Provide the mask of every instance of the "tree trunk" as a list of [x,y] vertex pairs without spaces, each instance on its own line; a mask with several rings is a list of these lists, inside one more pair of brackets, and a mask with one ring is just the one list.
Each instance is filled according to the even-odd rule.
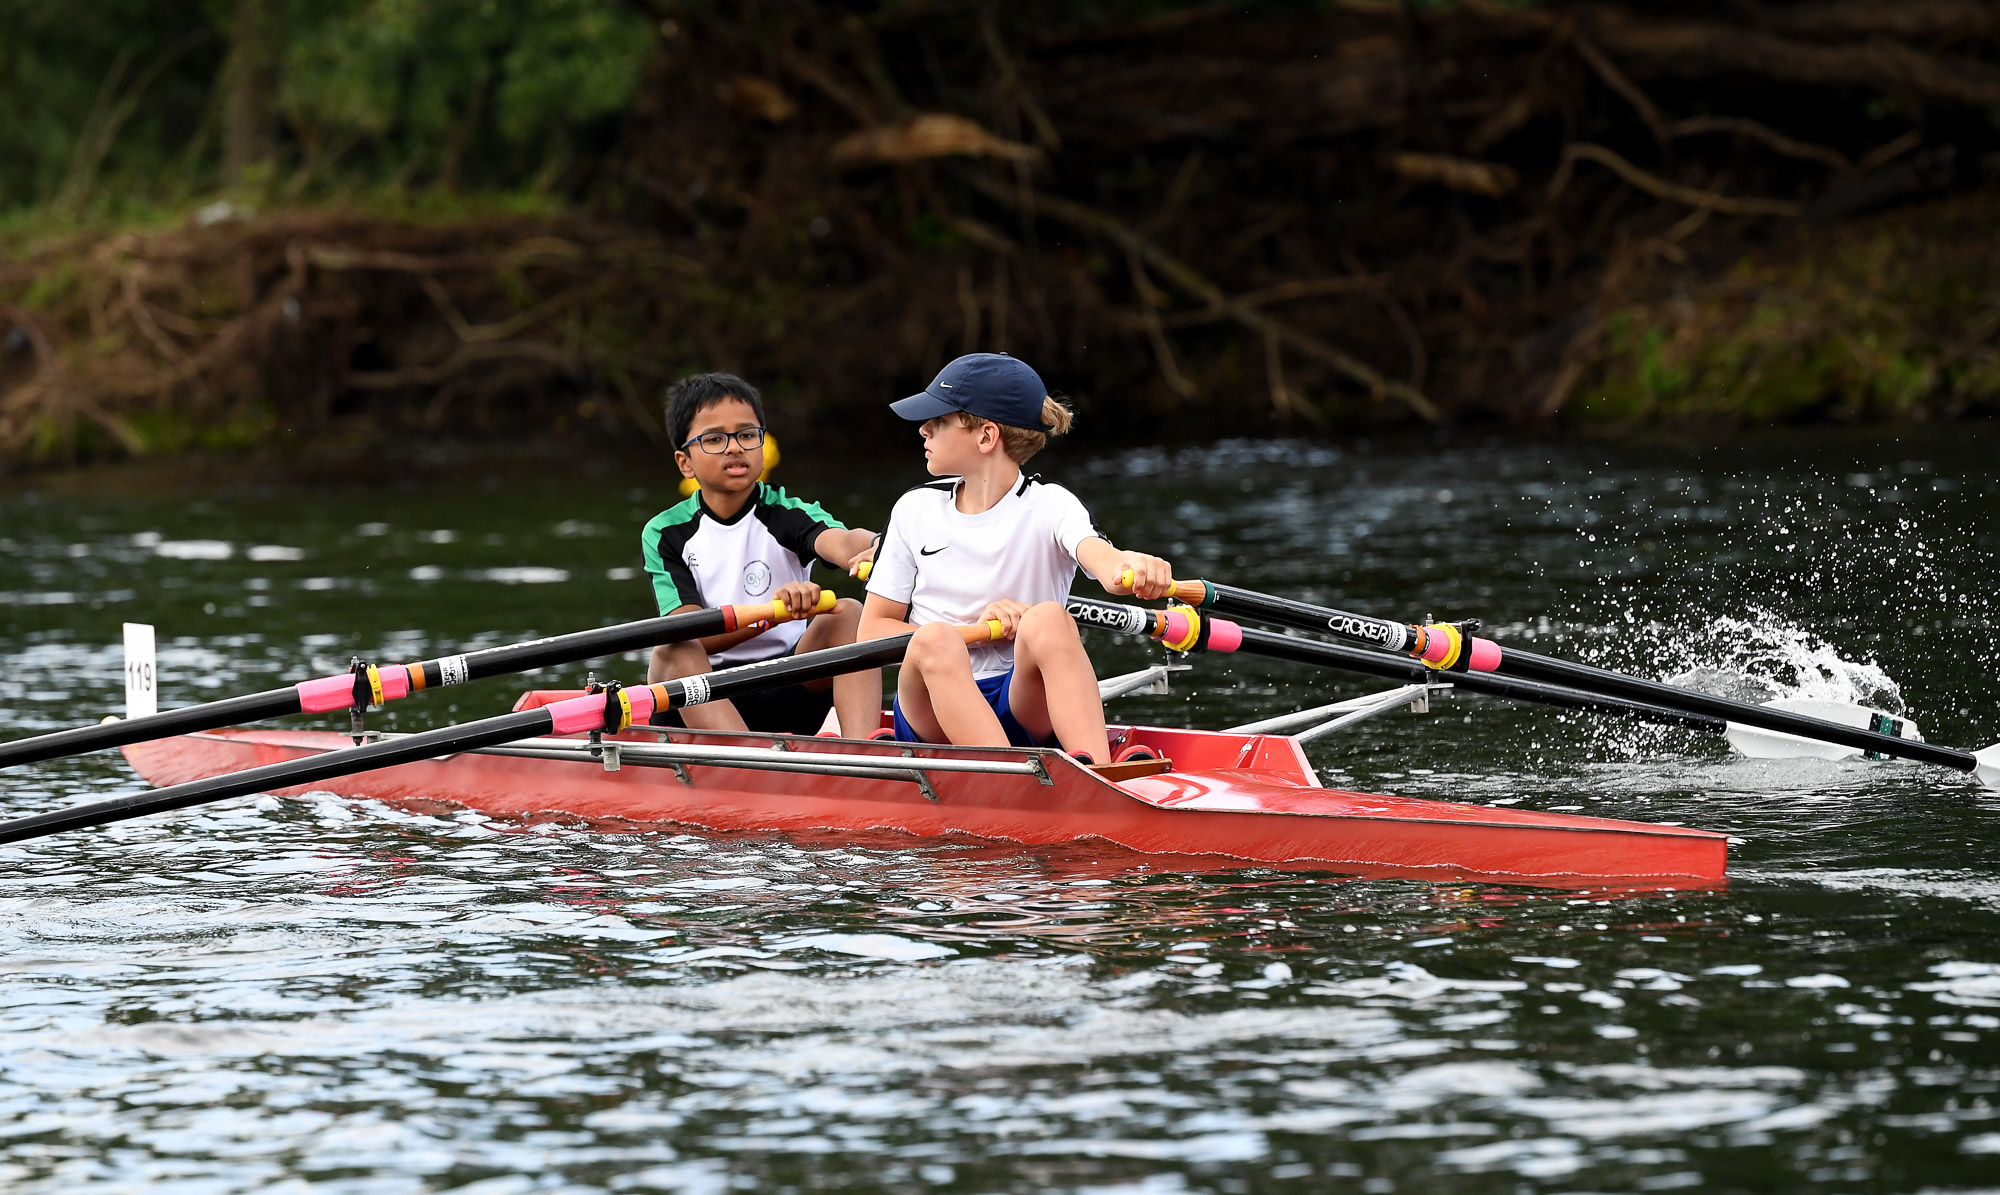
[[274,111],[280,43],[280,0],[237,0],[232,24],[225,110],[224,182],[239,183],[251,168],[268,161],[274,153],[275,129]]

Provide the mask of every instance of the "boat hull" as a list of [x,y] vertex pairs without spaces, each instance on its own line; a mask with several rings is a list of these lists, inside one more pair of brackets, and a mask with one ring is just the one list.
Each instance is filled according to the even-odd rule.
[[[905,760],[1041,760],[1048,782],[1031,775],[931,771],[928,791],[910,780],[760,771],[695,763],[683,768],[626,766],[610,772],[594,762],[467,753],[372,771],[280,793],[323,791],[408,805],[441,802],[511,819],[563,816],[615,826],[673,825],[714,831],[893,832],[920,837],[959,836],[1032,845],[1100,841],[1151,854],[1220,856],[1244,862],[1430,878],[1478,878],[1570,886],[1606,882],[1659,886],[1714,886],[1725,876],[1726,836],[1693,829],[1344,791],[1321,787],[1294,740],[1280,736],[1140,728],[1113,729],[1175,761],[1172,771],[1110,783],[1060,753],[1003,752],[824,738],[784,738],[791,759],[822,752]],[[352,741],[332,732],[249,729],[191,735],[125,747],[127,760],[150,783],[164,786],[340,749]],[[775,741],[768,735],[626,733],[613,741],[763,747]]]

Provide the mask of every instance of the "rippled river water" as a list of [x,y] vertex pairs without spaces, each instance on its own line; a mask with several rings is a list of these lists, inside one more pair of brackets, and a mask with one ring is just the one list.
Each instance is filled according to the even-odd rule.
[[[10,1191],[1029,1191],[1967,1191],[2000,1186],[2000,799],[1960,774],[1901,763],[1747,762],[1709,740],[1462,698],[1317,742],[1310,754],[1329,784],[1689,824],[1735,835],[1726,889],[1640,895],[1301,874],[1103,850],[515,825],[337,798],[248,799],[0,849],[0,1187]],[[1168,554],[1178,570],[1397,617],[1482,615],[1501,641],[1747,692],[1845,691],[1906,708],[1933,740],[1976,748],[2000,737],[2000,431],[1987,425],[1894,440],[1822,433],[1709,449],[1474,444],[1415,451],[1278,442],[1047,461],[1119,542]],[[636,529],[674,496],[667,478],[501,462],[462,467],[463,482],[322,489],[53,483],[0,494],[0,738],[89,722],[120,707],[120,622],[158,626],[164,706],[250,691],[342,668],[353,654],[400,661],[648,615]],[[1123,699],[1115,717],[1215,728],[1361,691],[1359,682],[1251,660],[1200,658],[1171,695]],[[0,772],[6,812],[40,811],[139,785],[119,757],[100,755]],[[788,461],[778,479],[871,526],[914,475],[849,477]],[[505,711],[519,685],[493,680],[400,703],[376,723],[407,730]],[[1138,644],[1092,640],[1104,674],[1148,661]]]

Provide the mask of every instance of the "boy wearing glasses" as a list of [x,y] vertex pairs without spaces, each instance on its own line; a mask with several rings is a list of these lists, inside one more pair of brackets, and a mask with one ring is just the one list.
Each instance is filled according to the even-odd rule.
[[[872,556],[873,532],[845,527],[820,507],[760,481],[764,468],[764,414],[758,390],[734,375],[710,372],[681,380],[669,391],[666,418],[680,472],[700,487],[693,496],[652,518],[642,534],[643,557],[662,616],[690,609],[781,600],[791,609],[809,609],[819,600],[820,587],[810,580],[814,558],[850,572]],[[811,734],[819,730],[830,707],[836,711],[843,736],[863,739],[880,727],[882,686],[879,669],[669,711],[657,721],[699,729]],[[650,683],[854,642],[861,604],[843,598],[829,614],[654,648],[646,680]]]

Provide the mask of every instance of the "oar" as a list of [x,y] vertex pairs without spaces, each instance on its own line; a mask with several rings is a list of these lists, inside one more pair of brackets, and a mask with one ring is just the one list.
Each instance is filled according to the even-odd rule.
[[1235,652],[1314,665],[1408,683],[1438,682],[1473,692],[1527,702],[1621,716],[1644,722],[1690,728],[1718,734],[1725,733],[1725,719],[1541,683],[1475,673],[1440,675],[1419,662],[1317,640],[1296,638],[1249,628],[1181,605],[1163,611],[1072,596],[1065,607],[1079,623],[1155,639],[1176,652]]
[[1189,605],[1303,630],[1322,632],[1385,651],[1405,653],[1432,670],[1450,673],[1452,678],[1482,674],[1502,674],[1726,720],[1746,726],[1855,748],[1878,755],[1904,758],[1972,773],[1985,786],[2000,789],[2000,744],[1972,752],[1768,706],[1750,704],[1500,645],[1451,623],[1408,624],[1370,617],[1206,581],[1176,581],[1170,596]]
[[[619,686],[516,713],[390,739],[0,823],[0,843],[13,842],[271,790],[309,784],[362,772],[543,735],[619,730],[649,721],[654,713],[899,662],[912,635],[906,633],[629,689]],[[1004,625],[994,620],[960,629],[968,644],[1003,638]]]
[[408,665],[358,665],[350,671],[260,693],[214,701],[140,717],[50,733],[0,744],[0,768],[280,716],[378,706],[414,692],[617,654],[636,649],[727,633],[762,622],[777,622],[831,611],[837,598],[824,590],[817,606],[809,612],[790,612],[782,602],[706,609],[479,650]]

